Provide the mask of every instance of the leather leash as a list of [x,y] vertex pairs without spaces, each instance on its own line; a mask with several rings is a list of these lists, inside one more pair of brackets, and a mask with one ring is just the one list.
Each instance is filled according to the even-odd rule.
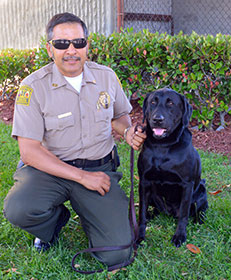
[[136,241],[138,237],[138,226],[136,220],[136,216],[134,202],[134,150],[135,149],[131,148],[130,157],[130,171],[131,187],[130,191],[129,210],[129,217],[130,225],[132,233],[132,241],[130,244],[119,246],[112,246],[102,247],[88,248],[80,251],[76,253],[72,259],[72,263],[71,263],[73,270],[74,270],[79,273],[84,274],[91,274],[101,272],[105,270],[103,269],[86,271],[80,270],[75,267],[75,258],[82,253],[100,252],[105,251],[111,251],[127,249],[128,248],[133,247],[133,256],[127,261],[111,266],[108,267],[108,271],[112,271],[116,269],[121,269],[119,268],[125,267],[131,264],[134,260],[137,255],[137,250]]

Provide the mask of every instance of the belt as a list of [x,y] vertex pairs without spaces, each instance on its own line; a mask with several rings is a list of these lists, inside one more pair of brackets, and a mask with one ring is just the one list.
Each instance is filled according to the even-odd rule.
[[109,154],[104,157],[100,159],[95,160],[81,159],[76,159],[67,161],[63,161],[68,164],[69,164],[78,168],[82,168],[97,167],[101,166],[105,164],[111,160],[112,158],[112,152],[109,153]]

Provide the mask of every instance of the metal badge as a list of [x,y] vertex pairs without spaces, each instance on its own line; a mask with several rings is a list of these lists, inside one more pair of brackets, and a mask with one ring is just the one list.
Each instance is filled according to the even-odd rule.
[[110,104],[110,95],[106,92],[100,92],[98,101],[97,102],[97,108],[99,111],[100,107],[102,107],[105,109],[108,109]]

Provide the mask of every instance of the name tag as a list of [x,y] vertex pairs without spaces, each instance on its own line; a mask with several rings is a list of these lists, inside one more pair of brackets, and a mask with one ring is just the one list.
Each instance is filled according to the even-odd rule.
[[72,112],[69,112],[65,113],[58,115],[58,117],[59,119],[67,117],[72,115]]

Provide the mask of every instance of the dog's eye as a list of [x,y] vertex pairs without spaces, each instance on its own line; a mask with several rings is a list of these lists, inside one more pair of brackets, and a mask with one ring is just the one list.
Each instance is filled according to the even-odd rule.
[[168,99],[166,103],[169,107],[170,106],[174,105],[173,101],[169,99],[169,101]]
[[156,105],[158,101],[156,98],[154,99],[152,99],[151,103],[152,105]]

